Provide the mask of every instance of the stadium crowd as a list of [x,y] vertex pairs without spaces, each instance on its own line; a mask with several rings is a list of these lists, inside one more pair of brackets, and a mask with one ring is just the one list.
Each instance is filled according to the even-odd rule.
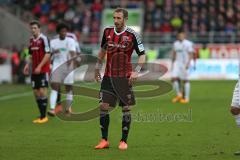
[[79,38],[82,36],[90,36],[90,42],[94,43],[98,41],[98,34],[101,24],[101,18],[103,9],[107,7],[117,7],[117,6],[129,8],[143,8],[145,12],[144,29],[145,32],[173,32],[183,27],[185,31],[192,32],[204,33],[212,31],[232,33],[240,30],[240,0],[221,0],[217,1],[209,0],[143,0],[145,1],[137,0],[83,0],[23,0],[14,0],[14,3],[21,6],[25,10],[30,11],[35,17],[39,18],[40,22],[46,25],[49,33],[54,32],[57,21],[65,21],[71,24],[73,31],[77,34]]

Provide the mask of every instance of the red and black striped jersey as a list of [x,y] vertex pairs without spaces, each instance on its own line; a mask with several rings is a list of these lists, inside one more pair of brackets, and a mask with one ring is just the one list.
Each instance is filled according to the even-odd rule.
[[[34,71],[41,62],[45,54],[50,54],[50,46],[48,38],[45,35],[41,34],[40,35],[38,38],[30,37],[29,53],[32,57],[32,71]],[[49,61],[42,67],[41,72],[42,73],[49,73],[50,71],[50,61]]]
[[101,44],[101,48],[105,50],[106,50],[107,56],[107,60],[106,64],[105,73],[104,75],[110,77],[129,77],[131,74],[132,70],[131,57],[134,50],[136,51],[136,52],[139,56],[145,54],[144,46],[143,45],[140,37],[138,33],[137,33],[132,29],[128,27],[125,27],[123,31],[119,33],[115,30],[115,27],[108,27],[104,29],[104,31]]

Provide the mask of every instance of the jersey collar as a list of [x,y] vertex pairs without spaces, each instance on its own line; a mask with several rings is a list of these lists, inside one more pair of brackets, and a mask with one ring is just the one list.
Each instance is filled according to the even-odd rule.
[[126,25],[123,30],[123,32],[122,30],[119,34],[116,30],[116,27],[114,27],[114,32],[116,35],[120,35],[126,31],[127,27]]
[[34,41],[37,41],[42,35],[42,34],[41,32],[37,38],[36,38],[33,36],[32,36]]

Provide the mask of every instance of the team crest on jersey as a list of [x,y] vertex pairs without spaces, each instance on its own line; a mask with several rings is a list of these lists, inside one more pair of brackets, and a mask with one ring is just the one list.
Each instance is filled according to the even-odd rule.
[[41,43],[41,41],[39,40],[37,40],[37,45],[40,45]]
[[124,41],[128,41],[129,39],[129,37],[127,36],[123,36],[122,39]]

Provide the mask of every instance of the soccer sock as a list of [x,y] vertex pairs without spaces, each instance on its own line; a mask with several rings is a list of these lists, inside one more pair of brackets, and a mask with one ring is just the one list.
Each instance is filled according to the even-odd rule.
[[123,112],[122,121],[122,137],[121,141],[127,142],[127,140],[130,128],[131,120],[131,115],[130,111],[125,111],[127,112]]
[[236,123],[239,128],[240,128],[240,114],[234,116],[235,118]]
[[50,109],[54,110],[56,105],[57,96],[58,92],[54,90],[52,90],[50,96]]
[[173,83],[173,87],[175,90],[177,95],[179,96],[181,94],[180,90],[179,81],[175,80]]
[[189,100],[190,92],[190,82],[186,82],[184,85],[185,95],[185,99]]
[[107,140],[108,138],[108,126],[109,128],[110,117],[108,111],[104,110],[100,110],[100,124],[102,136],[102,140],[103,139]]
[[66,96],[66,104],[65,109],[67,110],[71,107],[73,100],[73,92],[71,91],[69,91]]
[[46,117],[46,113],[48,101],[48,98],[45,96],[41,96],[43,97],[37,97],[37,101],[40,112],[40,117],[41,119],[45,117]]

